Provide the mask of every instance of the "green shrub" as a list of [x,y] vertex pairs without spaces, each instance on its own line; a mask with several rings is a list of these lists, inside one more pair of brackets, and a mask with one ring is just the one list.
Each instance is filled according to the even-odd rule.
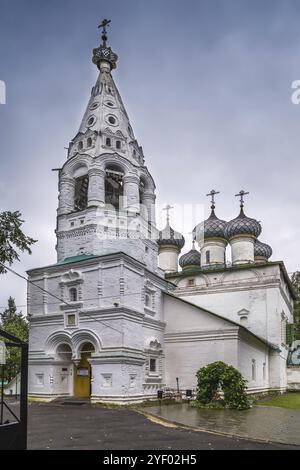
[[[213,407],[218,404],[227,408],[234,409],[248,409],[250,406],[250,402],[247,397],[246,392],[246,381],[242,376],[239,371],[232,366],[228,365],[220,361],[208,365],[208,366],[201,368],[196,374],[198,380],[197,389],[196,404],[201,405],[205,405],[209,407]],[[222,397],[220,392],[224,392]]]

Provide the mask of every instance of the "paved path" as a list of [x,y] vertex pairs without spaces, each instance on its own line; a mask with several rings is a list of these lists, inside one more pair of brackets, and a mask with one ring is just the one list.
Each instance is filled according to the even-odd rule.
[[29,428],[28,445],[30,449],[71,449],[136,450],[140,449],[149,450],[161,449],[168,450],[190,449],[194,450],[207,449],[268,449],[270,450],[295,448],[290,446],[264,444],[229,438],[205,433],[166,427],[152,422],[143,416],[129,409],[120,409],[94,408],[87,406],[75,406],[65,405],[61,406],[30,404],[29,409]]
[[218,432],[237,436],[248,439],[265,440],[279,443],[294,444],[300,447],[300,411],[281,408],[257,406],[249,410],[241,411],[204,409],[198,410],[189,404],[147,407],[145,411],[167,420],[187,426],[204,430]]

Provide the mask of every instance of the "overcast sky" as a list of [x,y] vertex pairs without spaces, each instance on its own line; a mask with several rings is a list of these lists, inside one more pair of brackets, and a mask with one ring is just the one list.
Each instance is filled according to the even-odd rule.
[[[99,45],[98,23],[105,17],[113,20],[109,32],[109,43],[119,56],[118,69],[113,73],[137,137],[144,150],[147,165],[155,179],[159,203],[184,204],[209,204],[205,194],[213,188],[222,191],[217,201],[217,215],[228,221],[238,214],[238,202],[233,196],[242,188],[251,192],[246,201],[246,214],[261,221],[263,228],[261,240],[271,244],[274,251],[273,260],[284,260],[289,272],[300,269],[299,159],[300,135],[300,105],[291,104],[292,82],[300,78],[300,0],[84,0],[0,0],[0,79],[7,83],[7,105],[0,105],[0,139],[1,143],[0,210],[20,210],[26,222],[24,231],[40,241],[34,246],[32,256],[22,255],[20,263],[15,263],[14,269],[22,273],[27,269],[55,263],[56,259],[54,234],[57,203],[57,174],[50,169],[62,166],[66,158],[65,148],[77,131],[98,71],[91,61],[92,48]],[[4,306],[9,295],[15,297],[18,305],[26,304],[26,283],[9,274],[0,278],[0,307]]]

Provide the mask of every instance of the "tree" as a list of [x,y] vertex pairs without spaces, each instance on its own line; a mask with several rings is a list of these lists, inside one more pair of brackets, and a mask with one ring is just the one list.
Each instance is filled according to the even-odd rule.
[[[28,341],[29,329],[29,325],[27,320],[22,314],[22,312],[18,312],[15,304],[15,300],[11,297],[9,297],[8,302],[8,307],[6,308],[1,316],[2,318],[0,322],[0,328],[11,334],[15,336],[19,339],[23,341]],[[21,350],[17,347],[8,347],[8,354],[6,363],[5,368],[4,378],[9,381],[13,379],[20,371]]]
[[7,272],[3,265],[7,263],[11,266],[14,261],[19,260],[19,251],[23,252],[25,251],[31,254],[31,250],[30,247],[37,241],[32,238],[25,235],[21,229],[23,222],[21,213],[18,211],[12,212],[6,211],[0,213],[0,274]]
[[[212,363],[198,370],[196,374],[198,380],[197,389],[196,405],[200,406],[215,407],[224,407],[232,409],[245,409],[249,408],[250,404],[246,394],[246,381],[238,370],[231,366],[221,361]],[[223,397],[221,396],[221,392],[223,392]]]
[[293,274],[291,278],[291,281],[296,295],[296,299],[294,301],[294,314],[295,326],[294,335],[295,339],[296,339],[300,340],[300,272],[298,271]]

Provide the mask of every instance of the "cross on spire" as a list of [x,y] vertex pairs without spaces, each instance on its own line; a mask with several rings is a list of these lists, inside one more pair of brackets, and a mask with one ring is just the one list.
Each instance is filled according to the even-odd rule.
[[170,210],[174,208],[174,207],[169,205],[168,203],[167,205],[164,209],[163,207],[163,210],[166,211],[166,219],[167,225],[169,224],[170,220]]
[[244,192],[246,191],[242,190],[237,194],[236,193],[235,197],[240,197],[240,207],[243,208],[244,206],[244,198],[245,196],[251,194],[248,192]]
[[205,196],[210,197],[211,197],[211,208],[214,209],[215,207],[215,196],[218,194],[220,194],[220,192],[215,190],[211,190],[211,192]]
[[102,23],[98,25],[98,28],[102,28],[102,35],[103,47],[106,47],[107,36],[107,32],[106,28],[111,22],[111,20],[103,19]]

